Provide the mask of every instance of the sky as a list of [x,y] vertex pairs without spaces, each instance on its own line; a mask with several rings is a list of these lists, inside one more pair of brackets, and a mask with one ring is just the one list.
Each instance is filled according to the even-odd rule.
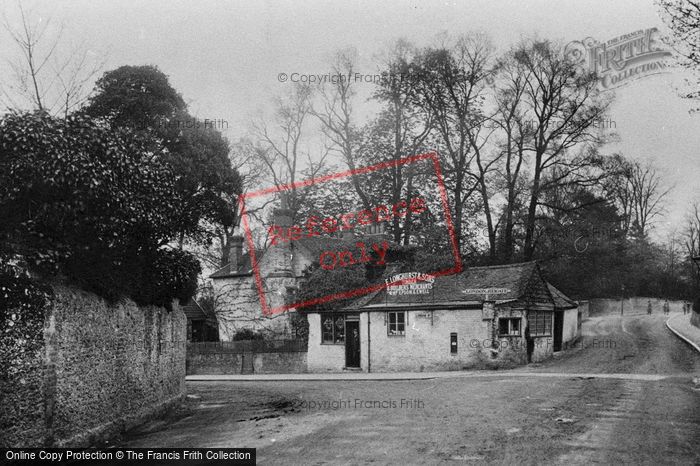
[[[69,46],[83,44],[96,57],[106,57],[104,71],[123,65],[157,64],[188,103],[191,112],[201,118],[226,121],[225,134],[232,141],[249,133],[251,120],[269,112],[272,98],[290,91],[291,83],[279,81],[280,73],[327,74],[332,56],[337,50],[349,47],[357,48],[360,72],[372,75],[376,70],[376,56],[398,38],[404,38],[419,46],[430,45],[443,30],[453,35],[475,31],[487,33],[500,51],[531,35],[567,42],[590,37],[603,41],[652,26],[667,31],[658,14],[658,7],[650,0],[583,1],[501,0],[452,2],[440,1],[354,1],[336,2],[316,0],[290,1],[225,1],[221,0],[169,1],[44,0],[22,2],[33,18],[50,19],[53,27],[63,23],[62,44]],[[605,153],[620,152],[631,159],[652,160],[662,171],[669,186],[674,186],[665,218],[656,226],[659,237],[680,226],[689,203],[700,198],[700,159],[700,114],[689,114],[693,102],[677,97],[684,73],[678,69],[671,73],[643,78],[616,90],[616,98],[609,115],[619,136],[619,142],[604,148]],[[7,77],[7,64],[18,52],[5,31],[0,32],[0,62]],[[18,9],[14,0],[0,0],[0,9],[10,27],[17,27]],[[370,92],[370,84],[360,92]],[[357,111],[364,112],[361,101]]]

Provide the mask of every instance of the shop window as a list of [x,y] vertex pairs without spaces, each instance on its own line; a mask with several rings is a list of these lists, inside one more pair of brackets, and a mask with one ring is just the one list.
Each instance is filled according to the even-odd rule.
[[499,336],[521,336],[521,318],[499,318]]
[[321,314],[321,323],[322,343],[327,344],[344,344],[345,338],[345,321],[343,315],[325,314]]
[[406,317],[406,311],[401,311],[399,312],[388,312],[388,325],[387,329],[388,335],[393,336],[400,336],[405,335]]

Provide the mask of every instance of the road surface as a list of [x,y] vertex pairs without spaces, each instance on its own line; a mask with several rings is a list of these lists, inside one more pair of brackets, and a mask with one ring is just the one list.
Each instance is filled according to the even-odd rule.
[[[382,381],[216,382],[188,382],[188,391],[197,397],[186,414],[148,424],[127,434],[118,444],[125,447],[257,447],[258,464],[430,464],[441,463],[558,464],[623,463],[646,464],[700,464],[700,354],[667,330],[662,315],[597,317],[584,322],[582,343],[549,361],[512,370],[427,380]],[[608,374],[606,378],[592,377],[587,374]]]

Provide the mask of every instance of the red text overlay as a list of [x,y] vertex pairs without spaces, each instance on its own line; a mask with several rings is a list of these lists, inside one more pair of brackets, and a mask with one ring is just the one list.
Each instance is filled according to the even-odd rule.
[[[246,204],[252,199],[270,197],[276,194],[342,179],[424,161],[432,164],[437,192],[442,208],[450,247],[455,260],[454,266],[438,271],[430,271],[433,276],[447,275],[460,272],[463,268],[457,248],[454,230],[438,157],[436,153],[428,153],[380,163],[378,164],[285,185],[280,185],[242,195],[239,200],[241,223],[245,232],[253,272],[263,314],[269,316],[289,310],[315,305],[334,300],[357,297],[386,288],[416,281],[412,278],[388,284],[384,282],[339,293],[331,294],[310,300],[276,305],[271,305],[267,295],[264,279],[261,273],[254,245]],[[426,202],[421,196],[414,196],[407,200],[403,200],[392,205],[379,204],[369,209],[351,211],[338,216],[310,216],[301,223],[289,226],[272,224],[267,231],[270,240],[269,248],[279,247],[302,239],[337,234],[356,228],[363,228],[376,223],[388,222],[411,215],[419,215],[427,210]],[[384,266],[389,245],[387,241],[372,242],[364,241],[356,241],[354,251],[344,250],[323,250],[317,259],[319,266],[326,270],[374,261],[375,265]]]

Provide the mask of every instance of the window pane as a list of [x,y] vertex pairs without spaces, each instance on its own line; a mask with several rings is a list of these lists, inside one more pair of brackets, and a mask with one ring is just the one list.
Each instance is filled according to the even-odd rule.
[[327,316],[322,317],[322,325],[325,330],[332,330],[332,326],[333,324],[332,319],[331,317],[326,315]]
[[542,336],[551,335],[552,329],[552,313],[545,311],[537,311],[532,313],[532,327],[533,329],[532,334]]
[[405,318],[406,320],[405,312],[388,312],[388,320],[387,331],[388,335],[403,335],[405,330]]
[[500,320],[499,318],[499,334],[504,334],[508,333],[508,320],[506,319],[501,318]]
[[344,322],[344,316],[340,316],[336,319],[335,324],[335,341],[336,343],[340,343],[344,342],[345,327]]
[[520,328],[521,320],[519,319],[512,319],[511,322],[512,326],[511,331],[511,333],[516,335],[520,335]]
[[333,336],[333,320],[331,316],[327,315],[322,315],[321,322],[322,338],[322,342],[326,342],[331,343],[334,341]]

